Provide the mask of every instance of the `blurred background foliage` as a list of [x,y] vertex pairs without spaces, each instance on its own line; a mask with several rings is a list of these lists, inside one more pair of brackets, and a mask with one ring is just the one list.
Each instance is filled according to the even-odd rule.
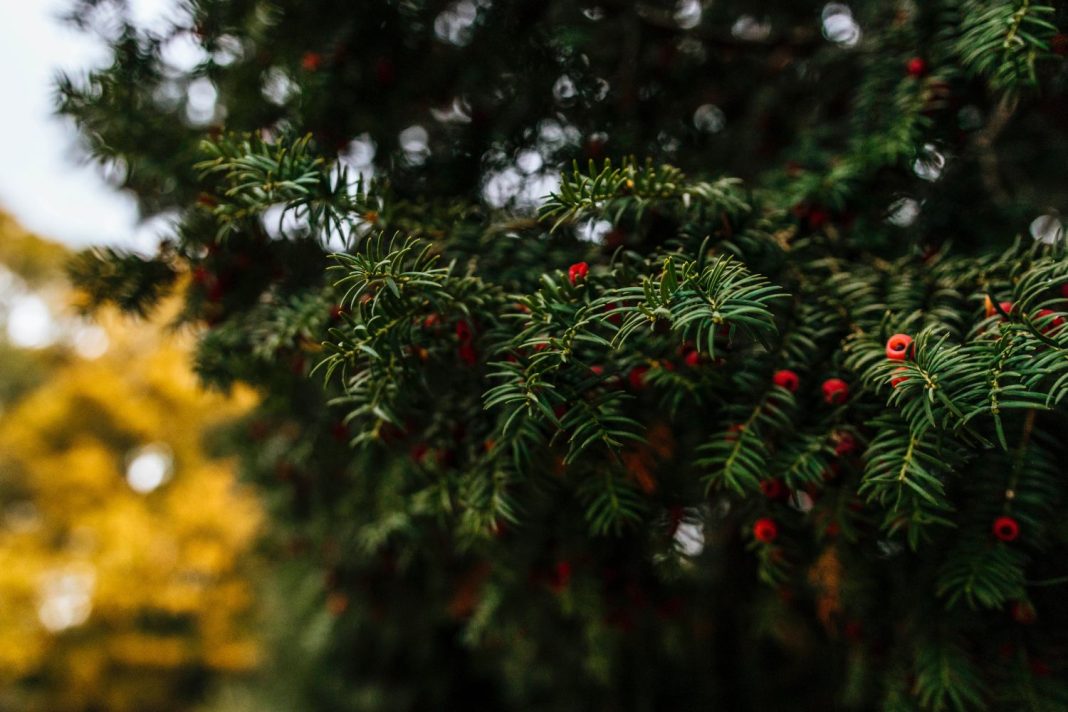
[[231,463],[214,456],[209,434],[248,409],[255,397],[239,388],[227,396],[203,393],[189,369],[190,335],[168,328],[176,307],[168,304],[148,323],[104,311],[88,321],[75,313],[77,298],[63,282],[64,248],[24,232],[9,216],[0,216],[0,471],[0,709],[48,712],[189,709],[223,673],[242,673],[257,664],[257,648],[253,637],[255,553],[252,549],[261,518],[253,495],[235,481]]

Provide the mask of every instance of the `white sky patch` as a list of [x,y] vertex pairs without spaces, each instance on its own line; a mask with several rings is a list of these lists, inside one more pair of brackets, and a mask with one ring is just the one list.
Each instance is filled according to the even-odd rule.
[[[65,26],[56,19],[71,4],[66,0],[0,1],[0,65],[18,70],[0,72],[0,94],[6,98],[4,111],[0,113],[0,199],[0,207],[10,212],[28,229],[71,245],[106,244],[130,245],[135,239],[138,211],[132,198],[110,189],[94,166],[76,164],[76,132],[71,125],[53,116],[53,79],[58,68],[80,71],[106,65],[110,57],[101,41]],[[179,16],[175,0],[130,0],[135,19],[156,28]]]

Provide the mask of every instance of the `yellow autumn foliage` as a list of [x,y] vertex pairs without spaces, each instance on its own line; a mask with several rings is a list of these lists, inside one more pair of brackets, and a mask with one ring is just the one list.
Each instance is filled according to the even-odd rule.
[[[0,709],[24,712],[185,710],[217,674],[249,670],[257,660],[251,630],[253,560],[250,553],[261,517],[253,494],[236,482],[232,464],[207,456],[204,438],[244,411],[254,399],[247,391],[225,397],[200,391],[189,367],[189,340],[162,326],[174,315],[165,308],[153,324],[104,313],[97,320],[107,333],[108,349],[96,359],[51,356],[45,380],[0,409]],[[9,241],[13,223],[0,218],[0,259],[37,288],[57,293],[46,266],[61,251],[23,233]]]

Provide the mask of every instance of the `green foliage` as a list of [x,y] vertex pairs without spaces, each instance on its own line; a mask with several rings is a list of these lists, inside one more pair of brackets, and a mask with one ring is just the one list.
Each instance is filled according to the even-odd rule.
[[[182,216],[173,241],[156,261],[189,278],[184,321],[202,324],[197,367],[207,383],[251,382],[264,396],[258,422],[235,446],[272,509],[272,545],[292,558],[331,614],[290,617],[289,640],[314,640],[315,666],[278,675],[294,706],[327,711],[455,708],[524,709],[1011,709],[1015,698],[1038,710],[1064,697],[1063,580],[1068,361],[1068,257],[1055,232],[1068,182],[1064,172],[1064,8],[1055,3],[938,0],[930,3],[767,3],[604,4],[596,9],[560,0],[373,4],[356,12],[325,0],[195,0],[181,34],[204,45],[203,61],[184,73],[166,65],[168,41],[121,21],[114,65],[60,85],[61,104],[99,160],[129,166],[123,180],[150,213],[172,208]],[[84,269],[91,292],[143,302],[153,265],[120,260],[111,279]],[[218,90],[217,126],[201,125],[184,96],[205,80]],[[887,357],[888,338],[910,335],[915,347],[902,359]],[[992,524],[1007,515],[1020,529],[1000,541]],[[1012,611],[1031,604],[1043,623],[1031,626]]]
[[1035,87],[1038,82],[1036,64],[1041,60],[1051,59],[1050,40],[1057,32],[1057,26],[1050,21],[1057,11],[1054,7],[1029,0],[998,1],[993,2],[981,1],[961,2],[960,10],[962,20],[959,37],[954,48],[964,69],[987,79],[993,88],[1004,90],[1016,90],[1023,87]]
[[68,265],[68,273],[75,286],[84,292],[90,308],[112,303],[123,310],[144,316],[169,292],[177,275],[172,266],[164,259],[150,259],[130,252],[109,248],[99,248],[80,253],[71,259]]

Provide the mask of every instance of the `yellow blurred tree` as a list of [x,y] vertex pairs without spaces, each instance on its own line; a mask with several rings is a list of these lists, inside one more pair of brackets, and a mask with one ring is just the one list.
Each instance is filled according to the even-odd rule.
[[163,309],[155,326],[103,314],[91,325],[63,309],[72,296],[59,285],[63,250],[26,234],[0,215],[0,319],[8,337],[0,353],[0,525],[0,709],[24,712],[187,710],[221,674],[250,670],[257,658],[251,632],[253,558],[251,554],[260,514],[252,493],[237,484],[231,464],[208,457],[204,439],[251,404],[252,394],[240,392],[228,398],[202,392],[190,371],[186,340],[163,326],[170,315]]

